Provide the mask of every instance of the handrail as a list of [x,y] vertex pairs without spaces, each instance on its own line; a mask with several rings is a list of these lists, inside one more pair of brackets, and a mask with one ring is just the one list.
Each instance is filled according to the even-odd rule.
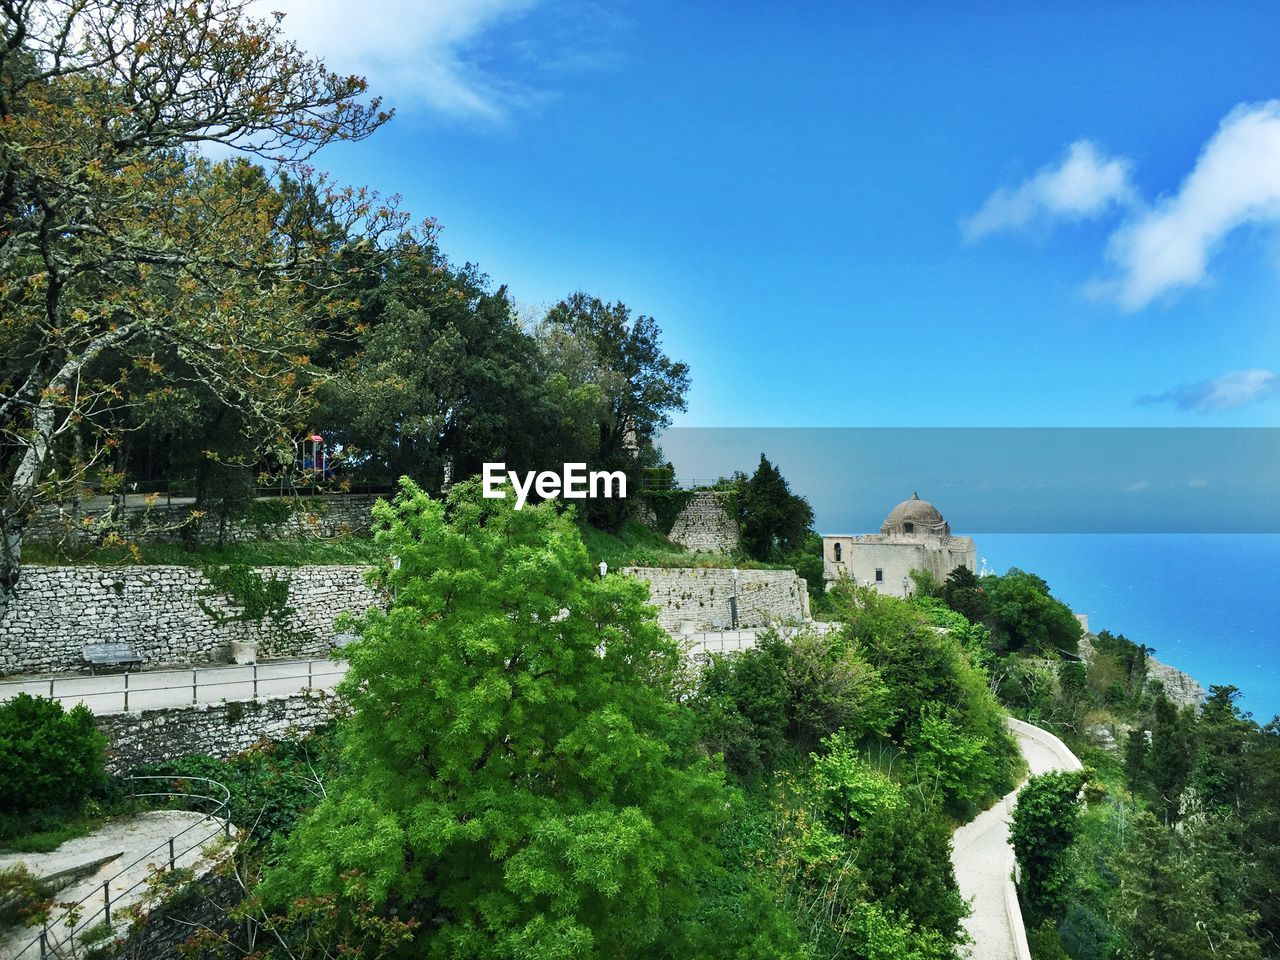
[[[221,792],[219,796],[173,791],[131,791],[128,796],[139,799],[163,797],[209,801],[215,806],[203,817],[146,852],[102,882],[103,905],[85,916],[76,916],[74,911],[87,905],[98,893],[90,894],[68,905],[63,916],[73,917],[65,936],[59,940],[51,938],[51,926],[46,918],[39,934],[14,956],[14,960],[22,957],[38,946],[41,960],[58,951],[58,947],[74,937],[101,914],[110,929],[112,900],[118,901],[149,881],[154,874],[148,873],[112,897],[110,885],[135,867],[167,849],[168,869],[174,869],[179,858],[209,842],[211,835],[207,835],[178,851],[174,842],[209,820],[215,820],[228,808],[232,793],[223,783],[205,777],[178,775],[140,775],[124,778],[128,781],[202,782]],[[228,816],[223,818],[221,826],[226,837],[231,837],[231,822]]]
[[[122,712],[129,712],[129,694],[146,694],[174,690],[192,690],[192,704],[198,703],[198,691],[202,688],[253,684],[254,693],[251,699],[257,700],[257,684],[306,679],[308,684],[299,690],[316,690],[313,680],[345,675],[345,666],[334,660],[307,659],[307,672],[303,673],[259,677],[256,664],[246,664],[241,666],[253,668],[253,675],[241,679],[213,681],[198,679],[201,673],[207,674],[214,670],[236,669],[236,665],[221,665],[203,669],[191,668],[192,682],[130,688],[128,680],[130,673],[124,673],[124,686],[120,689],[77,692],[58,694],[56,684],[83,681],[90,678],[79,676],[57,676],[19,680],[0,681],[0,690],[11,687],[27,687],[48,682],[48,699],[82,701],[90,698],[107,696],[124,698]],[[317,664],[340,664],[336,669],[318,673],[312,668]],[[0,691],[0,702],[10,698]]]

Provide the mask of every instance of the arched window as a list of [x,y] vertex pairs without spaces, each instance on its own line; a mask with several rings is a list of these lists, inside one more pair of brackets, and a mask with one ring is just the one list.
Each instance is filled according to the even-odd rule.
[[908,534],[914,533],[914,523],[910,522],[904,522],[904,532]]
[[836,562],[842,562],[842,545],[836,542],[833,546],[833,560]]

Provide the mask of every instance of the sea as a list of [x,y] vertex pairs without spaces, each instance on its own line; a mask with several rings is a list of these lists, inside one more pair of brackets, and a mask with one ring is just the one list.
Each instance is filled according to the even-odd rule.
[[1234,685],[1243,692],[1239,705],[1264,724],[1280,712],[1280,534],[998,534],[986,533],[976,537],[980,562],[996,573],[1016,566],[1045,578],[1055,596],[1088,617],[1091,631],[1106,629],[1153,648],[1156,658],[1189,674],[1207,689],[1212,685]]

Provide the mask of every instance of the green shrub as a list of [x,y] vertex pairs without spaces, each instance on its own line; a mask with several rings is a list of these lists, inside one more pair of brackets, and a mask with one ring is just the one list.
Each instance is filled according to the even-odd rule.
[[1082,771],[1057,771],[1032,777],[1019,792],[1010,831],[1010,839],[1020,870],[1020,895],[1027,914],[1032,920],[1046,920],[1060,916],[1067,903],[1072,880],[1067,855],[1079,829],[1080,794],[1089,777]]
[[65,814],[80,810],[89,796],[105,786],[105,737],[95,728],[91,713],[81,704],[66,712],[57,701],[21,694],[0,705],[0,814],[6,815],[0,822],[0,830],[13,827],[14,819],[49,813]]
[[1058,932],[1051,921],[1046,921],[1037,928],[1028,931],[1028,944],[1033,960],[1071,960],[1069,954],[1063,949]]
[[16,925],[36,923],[42,918],[50,899],[50,890],[20,864],[11,868],[0,870],[0,931]]

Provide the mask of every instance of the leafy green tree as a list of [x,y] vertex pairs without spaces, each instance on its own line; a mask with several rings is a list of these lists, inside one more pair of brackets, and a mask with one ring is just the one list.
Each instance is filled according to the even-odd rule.
[[[324,241],[287,243],[280,224],[281,200],[262,171],[242,159],[212,164],[194,149],[203,145],[239,148],[303,177],[307,158],[331,142],[363,139],[389,118],[376,101],[363,102],[364,80],[334,74],[286,39],[278,21],[252,17],[247,0],[42,3],[14,0],[0,10],[0,217],[5,227],[0,252],[0,564],[0,610],[6,605],[20,575],[23,531],[41,501],[67,493],[113,464],[119,434],[113,430],[130,399],[125,385],[134,369],[158,367],[167,350],[181,352],[185,364],[167,382],[193,371],[225,403],[238,409],[264,445],[295,428],[300,404],[316,381],[309,362],[316,313],[342,314],[337,297],[325,296],[322,307],[301,292],[332,252]],[[401,230],[405,221],[366,192],[321,190],[336,220],[374,248],[378,237]]]
[[981,579],[980,585],[987,598],[987,621],[994,636],[1006,649],[1040,651],[1059,649],[1075,653],[1083,630],[1068,606],[1053,597],[1046,582],[1036,575],[1014,568],[1001,576],[986,576]]
[[1065,906],[1072,882],[1066,856],[1077,834],[1081,802],[1080,796],[1087,779],[1084,771],[1061,771],[1033,776],[1019,792],[1010,831],[1010,838],[1020,870],[1020,893],[1032,923],[1058,917]]
[[348,451],[347,460],[357,472],[382,483],[406,475],[438,492],[447,472],[456,480],[476,475],[486,461],[503,461],[515,470],[539,469],[544,463],[583,458],[583,450],[560,450],[561,430],[556,409],[538,367],[533,343],[523,330],[504,288],[490,289],[487,278],[470,264],[455,269],[432,243],[402,245],[384,271],[380,283],[364,293],[361,314],[364,331],[323,394],[322,427],[326,439]]
[[[671,424],[671,413],[686,410],[685,395],[690,385],[688,364],[670,359],[662,350],[658,325],[652,316],[636,315],[621,302],[608,303],[579,291],[553,306],[545,315],[542,326],[544,339],[555,341],[555,333],[568,333],[577,343],[577,359],[560,368],[571,388],[592,382],[599,388],[607,407],[599,428],[599,443],[595,459],[601,465],[614,465],[629,447],[637,448],[652,444],[657,432]],[[565,357],[562,340],[556,348]]]
[[978,623],[987,620],[990,610],[990,602],[976,574],[966,566],[957,567],[949,573],[941,588],[941,597],[948,607],[962,615],[971,622]]
[[1132,837],[1118,861],[1120,889],[1111,915],[1125,942],[1119,953],[1123,960],[1146,960],[1155,956],[1167,960],[1203,960],[1208,957],[1230,960],[1254,960],[1263,956],[1250,928],[1257,917],[1239,902],[1238,872],[1221,845],[1221,825],[1210,820],[1192,829],[1170,829],[1145,812],[1133,824]]
[[1212,810],[1225,809],[1241,817],[1247,808],[1252,790],[1256,760],[1252,754],[1256,744],[1255,725],[1241,715],[1235,704],[1241,693],[1235,686],[1210,686],[1210,691],[1194,727],[1196,760],[1191,779],[1199,799]]
[[791,655],[787,643],[775,635],[766,635],[756,646],[732,656],[717,655],[710,657],[701,675],[693,706],[698,715],[701,738],[712,752],[721,753],[731,770],[746,779],[752,779],[773,765],[785,748],[790,694],[786,669]]
[[804,630],[783,641],[787,654],[782,666],[787,688],[787,736],[799,750],[812,750],[826,737],[841,731],[855,740],[882,735],[888,728],[892,715],[889,689],[858,647],[842,632],[836,631],[820,634],[813,630]]
[[855,866],[866,883],[870,899],[889,916],[906,918],[911,926],[952,944],[958,938],[960,921],[967,913],[967,906],[959,894],[950,862],[950,826],[936,808],[909,800],[899,785],[860,756],[858,741],[837,732],[823,741],[824,753],[811,755],[811,783],[828,824],[853,844]]
[[791,492],[789,485],[777,467],[762,452],[756,472],[742,484],[738,496],[738,509],[742,532],[742,547],[752,557],[759,560],[771,560],[803,549],[813,522],[813,512],[806,499]]
[[927,793],[939,788],[949,801],[957,801],[966,808],[978,808],[997,780],[994,757],[985,738],[968,734],[956,723],[949,719],[940,704],[932,703],[924,708],[914,734],[909,743],[912,748],[917,781]]
[[[846,624],[844,632],[878,674],[888,691],[886,701],[892,707],[885,732],[898,746],[921,748],[933,742],[936,758],[948,772],[945,801],[957,804],[957,815],[973,812],[962,809],[975,798],[997,797],[1012,788],[1020,762],[1017,748],[1004,725],[1004,712],[989,691],[986,674],[971,663],[959,639],[932,627],[924,612],[913,603],[880,595],[867,587],[837,591],[837,617]],[[968,766],[941,759],[955,751],[964,755],[976,750],[982,759]]]
[[1181,802],[1195,763],[1194,714],[1181,711],[1161,691],[1154,704],[1151,725],[1151,742],[1145,758],[1145,782],[1151,790],[1147,798],[1156,812],[1167,825],[1177,821],[1181,815]]
[[956,884],[951,858],[951,823],[937,807],[916,803],[909,803],[889,815],[874,818],[865,827],[858,846],[857,863],[875,903],[893,915],[907,916],[918,929],[934,934],[947,944],[955,944],[961,937],[961,921],[968,913],[968,907]]
[[263,886],[269,903],[336,894],[357,874],[377,909],[420,921],[414,955],[433,957],[663,956],[681,953],[702,878],[718,869],[715,840],[726,810],[721,779],[697,749],[691,714],[673,700],[683,656],[645,603],[646,588],[633,578],[594,576],[574,522],[549,503],[515,512],[506,501],[482,500],[474,484],[457,486],[445,506],[406,481],[396,503],[378,507],[379,540],[399,563],[382,570],[381,584],[393,597],[388,610],[367,615],[341,688],[355,712],[342,728],[342,773],[314,812],[295,831],[284,859]]

